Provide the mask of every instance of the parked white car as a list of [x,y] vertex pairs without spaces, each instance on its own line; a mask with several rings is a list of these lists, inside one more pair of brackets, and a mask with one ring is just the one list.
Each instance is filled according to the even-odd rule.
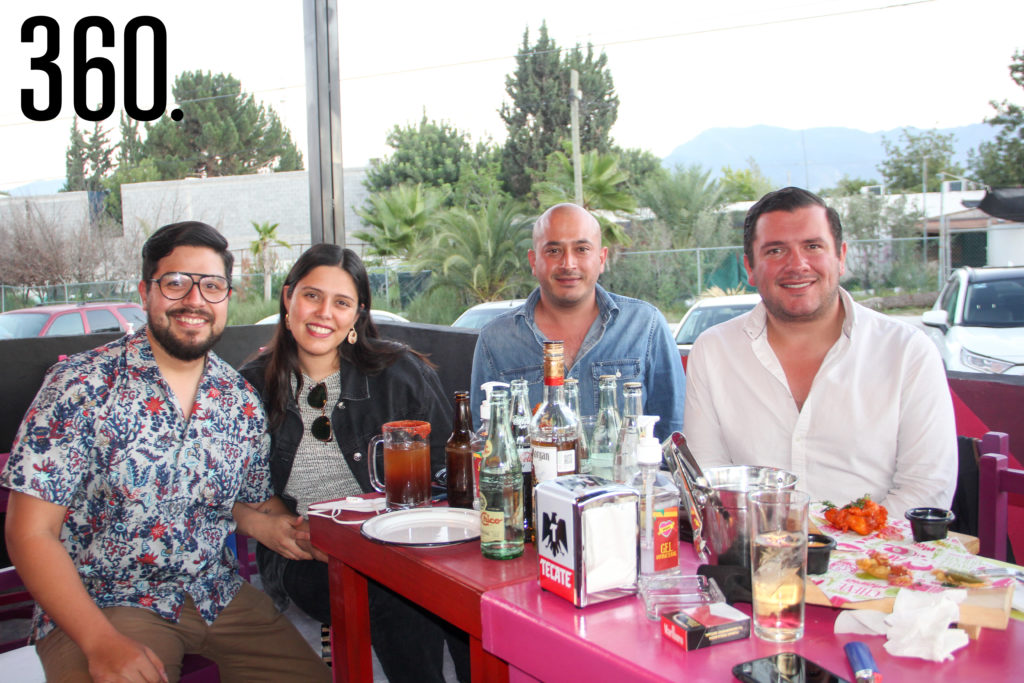
[[[400,315],[383,310],[372,309],[371,312],[371,317],[374,323],[408,323],[409,320]],[[266,324],[277,324],[279,319],[279,314],[275,313],[260,320],[255,323],[259,325]]]
[[685,369],[687,357],[697,336],[708,328],[731,319],[751,310],[761,301],[760,294],[748,294],[706,297],[697,301],[686,313],[675,328],[674,335]]
[[936,343],[948,371],[985,373],[1011,375],[1024,375],[1024,267],[992,268],[963,267],[952,271],[933,308],[921,316],[930,338]]
[[465,310],[450,326],[455,327],[479,329],[492,319],[504,312],[518,307],[524,303],[526,299],[515,299],[480,303]]

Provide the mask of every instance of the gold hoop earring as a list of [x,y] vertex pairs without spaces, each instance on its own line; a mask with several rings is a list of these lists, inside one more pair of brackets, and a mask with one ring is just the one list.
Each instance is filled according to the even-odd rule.
[[349,344],[353,345],[357,342],[358,338],[358,334],[353,327],[348,334],[347,339]]

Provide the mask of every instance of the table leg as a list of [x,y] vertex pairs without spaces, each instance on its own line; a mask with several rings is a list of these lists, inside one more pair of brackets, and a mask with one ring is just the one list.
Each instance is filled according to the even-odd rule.
[[470,643],[471,671],[472,681],[482,681],[486,683],[507,683],[509,679],[509,667],[507,663],[482,649],[482,640],[471,635],[469,639]]
[[367,580],[364,576],[332,557],[328,559],[331,603],[333,679],[336,683],[343,683],[373,680],[370,637]]

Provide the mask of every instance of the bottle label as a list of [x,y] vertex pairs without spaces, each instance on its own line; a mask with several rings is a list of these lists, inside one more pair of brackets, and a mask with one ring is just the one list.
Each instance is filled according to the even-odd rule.
[[505,541],[505,534],[504,515],[502,510],[481,509],[480,534],[481,543],[492,543]]
[[540,482],[553,479],[558,476],[558,471],[556,465],[556,448],[553,446],[546,446],[534,445],[532,448],[532,465],[535,476],[535,481]]
[[569,449],[558,450],[556,455],[557,461],[557,477],[566,474],[571,474],[576,472],[576,451],[573,447]]
[[655,572],[677,568],[679,563],[678,552],[679,539],[678,518],[678,507],[673,507],[653,510],[654,567]]
[[532,447],[526,447],[518,449],[519,458],[521,463],[522,472],[527,473],[532,471]]

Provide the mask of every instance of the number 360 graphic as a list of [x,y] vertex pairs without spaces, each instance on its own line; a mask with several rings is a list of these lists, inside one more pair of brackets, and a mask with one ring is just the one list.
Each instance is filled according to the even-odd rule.
[[[167,33],[163,23],[152,15],[132,18],[125,26],[123,46],[124,61],[123,86],[125,112],[131,119],[149,121],[159,118],[166,108]],[[73,34],[72,88],[74,111],[81,118],[88,121],[98,121],[108,119],[114,111],[115,66],[109,59],[99,56],[87,56],[86,41],[89,30],[98,30],[103,48],[115,47],[115,29],[108,19],[98,16],[86,16],[75,24]],[[36,90],[26,89],[21,90],[21,110],[26,117],[34,121],[51,121],[59,115],[62,107],[62,71],[56,62],[60,53],[60,26],[54,18],[46,16],[34,16],[25,20],[21,28],[21,43],[35,43],[41,32],[43,53],[30,59],[30,70],[42,72],[47,78],[45,106],[39,107]],[[139,105],[138,79],[140,31],[150,31],[152,38],[152,105],[145,108]],[[87,102],[86,79],[93,70],[99,76],[100,102],[96,109],[91,108]],[[182,112],[176,109],[170,113],[174,120],[181,120]]]

